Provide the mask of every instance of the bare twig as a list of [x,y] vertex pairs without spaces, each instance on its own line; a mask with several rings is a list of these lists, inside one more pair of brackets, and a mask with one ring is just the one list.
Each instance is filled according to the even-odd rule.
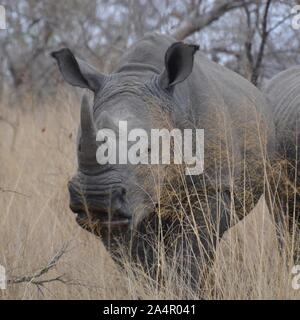
[[93,283],[92,284],[75,279],[68,279],[67,275],[65,274],[56,275],[52,277],[45,277],[51,270],[55,268],[63,256],[68,252],[69,242],[64,244],[60,250],[52,257],[46,265],[29,275],[17,276],[10,277],[7,281],[8,285],[13,285],[25,283],[35,285],[39,293],[44,296],[44,290],[51,291],[46,285],[50,283],[59,283],[70,286],[74,286],[86,288],[89,290],[103,290],[104,288]]
[[265,47],[269,32],[267,29],[267,24],[268,14],[271,3],[272,0],[267,0],[266,6],[265,7],[263,19],[262,24],[262,28],[261,41],[260,46],[255,65],[254,65],[252,73],[251,82],[255,85],[257,85],[257,81],[259,76],[260,70],[262,63],[264,52]]
[[[246,39],[245,44],[245,54],[249,65],[250,73],[249,80],[256,86],[259,77],[263,59],[264,55],[265,48],[268,36],[269,36],[270,30],[267,30],[268,15],[270,7],[272,0],[267,0],[264,10],[262,19],[261,30],[260,29],[260,16],[259,5],[256,6],[255,13],[256,19],[253,27],[252,24],[251,13],[248,6],[245,4],[243,5],[246,16],[247,22],[247,26],[248,30]],[[253,45],[255,30],[259,32],[261,39],[257,55],[254,57],[253,49]]]
[[16,193],[14,194],[20,195],[25,197],[29,197],[29,196],[23,193],[13,190],[7,189],[3,189],[5,188],[0,187],[0,192],[5,193],[5,192],[10,193]]
[[248,6],[247,7],[246,3],[243,3],[243,7],[246,15],[247,27],[247,32],[245,44],[245,52],[251,71],[253,68],[253,63],[252,48],[252,44],[253,38],[255,31],[252,27],[251,20],[251,13]]
[[222,1],[220,4],[220,1],[216,1],[215,4],[211,10],[195,17],[190,17],[183,21],[176,30],[172,33],[173,37],[178,40],[182,40],[187,37],[194,33],[199,31],[212,23],[217,20],[226,13],[233,10],[241,7],[247,4],[251,3],[251,1]]
[[67,251],[67,250],[69,243],[65,243],[62,247],[50,260],[47,264],[32,274],[31,275],[17,276],[12,277],[6,281],[8,284],[12,284],[29,283],[39,286],[43,286],[47,283],[54,282],[60,282],[65,284],[69,281],[63,277],[66,275],[61,275],[53,277],[54,278],[41,279],[41,277],[45,275],[51,270],[56,267],[58,263],[63,256]]

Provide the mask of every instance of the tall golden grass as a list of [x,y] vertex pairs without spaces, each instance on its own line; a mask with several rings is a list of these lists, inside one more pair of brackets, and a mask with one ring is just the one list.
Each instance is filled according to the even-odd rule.
[[124,268],[117,267],[112,260],[99,239],[79,227],[68,207],[67,182],[75,171],[75,143],[79,114],[79,100],[62,92],[58,97],[39,107],[31,98],[25,99],[21,102],[22,106],[9,106],[5,100],[1,102],[0,138],[0,264],[5,267],[9,281],[7,289],[0,291],[0,299],[188,299],[271,299],[300,299],[300,291],[292,288],[292,273],[294,246],[287,232],[283,234],[283,253],[279,253],[274,223],[263,196],[249,215],[226,233],[215,252],[216,258],[210,270],[204,274],[201,293],[190,286],[175,270],[176,261],[163,267],[163,282],[153,279],[141,267],[132,265],[124,253]]

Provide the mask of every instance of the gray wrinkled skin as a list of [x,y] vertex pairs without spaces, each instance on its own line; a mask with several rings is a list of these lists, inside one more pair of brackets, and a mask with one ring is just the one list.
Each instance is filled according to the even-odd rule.
[[[173,126],[180,129],[189,128],[201,128],[205,130],[205,180],[219,196],[215,196],[210,200],[212,220],[217,230],[216,238],[221,237],[232,222],[229,213],[232,183],[241,182],[245,164],[250,165],[261,179],[263,173],[262,158],[273,153],[274,147],[274,131],[271,111],[263,95],[249,82],[237,74],[211,61],[198,51],[196,46],[180,45],[170,46],[176,41],[167,35],[149,34],[134,44],[123,56],[119,64],[111,75],[104,76],[77,58],[78,67],[68,51],[57,51],[52,54],[59,64],[60,70],[66,81],[73,85],[91,89],[95,94],[93,106],[89,106],[87,101],[83,98],[81,121],[78,143],[78,171],[69,184],[71,209],[81,217],[88,211],[97,219],[105,223],[104,218],[111,215],[113,221],[121,221],[122,225],[115,228],[111,225],[100,231],[103,240],[106,244],[118,235],[125,246],[129,243],[135,230],[146,235],[149,231],[146,224],[154,210],[157,199],[154,189],[155,179],[146,173],[137,173],[137,167],[130,165],[98,165],[95,160],[95,137],[93,132],[104,127],[116,130],[116,124],[121,120],[128,120],[129,128],[143,128],[148,131],[152,128],[158,128],[157,123],[153,119],[153,111],[150,106],[149,100],[155,101],[157,107],[170,118]],[[163,224],[162,228],[168,229],[175,222],[169,217]],[[150,259],[151,255],[148,251],[140,260]],[[138,255],[143,241],[139,240],[137,246]],[[216,219],[218,207],[222,216]],[[86,116],[90,107],[92,116]],[[217,205],[217,198],[221,199],[221,205]],[[193,177],[195,183],[201,177]],[[257,178],[253,177],[253,184],[257,183]],[[80,193],[84,195],[84,202]],[[126,239],[129,230],[130,235]]]
[[[295,137],[297,133],[297,125],[299,129],[300,111],[300,67],[296,66],[282,72],[277,75],[268,82],[264,90],[272,106],[274,114],[274,120],[276,128],[276,139],[280,146],[285,141],[295,142]],[[292,155],[295,159],[295,154],[287,154],[291,159]],[[294,152],[291,149],[290,152]]]
[[[288,161],[287,170],[289,180],[292,187],[288,195],[287,190],[290,189],[284,187],[279,190],[280,200],[280,216],[284,213],[288,213],[291,218],[299,221],[300,213],[300,197],[299,193],[300,187],[300,173],[299,169],[300,149],[300,67],[296,66],[279,73],[266,84],[264,91],[272,107],[274,114],[274,119],[276,130],[276,135],[278,158]],[[298,190],[295,195],[295,185]]]

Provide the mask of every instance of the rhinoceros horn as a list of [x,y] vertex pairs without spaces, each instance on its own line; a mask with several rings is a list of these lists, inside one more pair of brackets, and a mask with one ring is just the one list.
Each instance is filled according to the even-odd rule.
[[80,154],[79,158],[81,166],[88,166],[96,164],[96,152],[97,148],[96,141],[96,133],[92,111],[88,99],[85,94],[82,99],[81,108],[81,131],[80,150]]
[[95,137],[95,130],[94,125],[92,112],[89,104],[88,99],[86,95],[84,95],[82,99],[81,108],[81,124],[82,136],[88,140],[93,137]]

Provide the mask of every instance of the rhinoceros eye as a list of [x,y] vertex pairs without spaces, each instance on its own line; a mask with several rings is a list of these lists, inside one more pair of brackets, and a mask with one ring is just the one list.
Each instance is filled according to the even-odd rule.
[[78,151],[81,152],[81,143],[79,143],[78,147]]

